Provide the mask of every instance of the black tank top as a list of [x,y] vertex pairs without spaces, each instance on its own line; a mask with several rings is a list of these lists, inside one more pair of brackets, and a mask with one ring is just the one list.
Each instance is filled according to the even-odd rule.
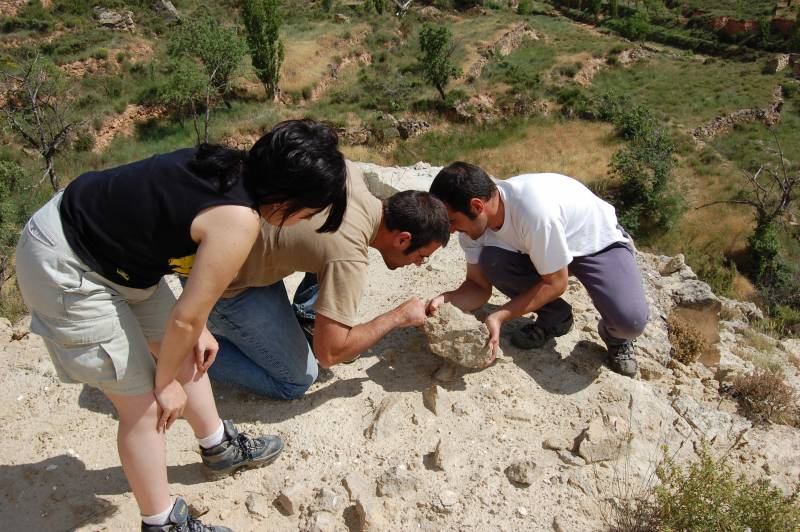
[[118,167],[82,174],[70,183],[65,190],[60,207],[60,213],[66,239],[77,256],[94,270],[115,283],[134,288],[146,288],[157,284],[162,276],[172,273],[189,275],[198,245],[190,237],[191,222],[205,208],[221,205],[239,205],[256,208],[255,203],[240,180],[226,192],[219,192],[216,185],[193,172],[188,165],[195,155],[195,149],[182,149]]

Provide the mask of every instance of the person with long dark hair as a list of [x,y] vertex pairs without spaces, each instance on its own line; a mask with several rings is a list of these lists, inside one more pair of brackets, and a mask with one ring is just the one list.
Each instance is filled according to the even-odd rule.
[[[119,418],[117,443],[122,466],[142,514],[142,531],[188,530],[225,531],[227,527],[209,527],[189,517],[186,501],[170,496],[166,470],[165,433],[178,417],[187,419],[198,441],[204,466],[215,476],[271,463],[284,447],[278,436],[251,437],[238,432],[230,420],[221,421],[206,372],[213,362],[219,345],[205,327],[210,310],[239,270],[259,233],[261,222],[284,227],[320,213],[328,213],[317,231],[334,232],[342,222],[347,202],[345,161],[337,146],[337,137],[330,128],[310,120],[280,122],[245,152],[211,144],[158,155],[120,167],[85,173],[77,178],[29,219],[17,246],[17,282],[32,315],[31,332],[41,335],[62,380],[97,386],[112,401]],[[174,273],[187,277],[185,288],[177,301],[163,276]]]

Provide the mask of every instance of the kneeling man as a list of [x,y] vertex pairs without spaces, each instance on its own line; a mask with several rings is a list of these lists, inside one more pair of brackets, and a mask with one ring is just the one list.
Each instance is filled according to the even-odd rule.
[[428,304],[428,312],[434,312],[442,302],[450,302],[465,311],[475,310],[489,300],[493,286],[512,299],[485,318],[492,345],[498,345],[501,325],[506,321],[534,311],[538,318],[514,333],[511,344],[524,349],[540,348],[550,339],[567,333],[574,324],[570,305],[560,297],[567,288],[569,275],[575,276],[584,286],[601,316],[598,330],[608,349],[609,365],[614,372],[633,377],[637,370],[633,342],[643,331],[650,317],[631,239],[618,224],[614,209],[578,181],[562,175],[549,173],[521,175],[504,180],[493,180],[479,167],[463,162],[456,162],[441,170],[432,183],[430,192],[447,205],[451,231],[460,231],[459,240],[467,259],[466,279],[457,289],[437,296]]
[[[423,325],[425,318],[425,303],[417,298],[411,298],[395,308],[365,323],[358,323],[358,307],[368,274],[368,247],[377,249],[390,270],[412,264],[421,264],[438,248],[447,244],[450,236],[447,212],[443,203],[426,192],[410,191],[397,193],[383,202],[370,193],[357,166],[348,161],[348,205],[342,224],[336,232],[320,234],[316,230],[324,220],[325,212],[290,227],[277,228],[263,223],[261,233],[243,267],[209,316],[209,330],[218,338],[220,350],[208,373],[212,379],[241,387],[255,393],[279,399],[293,399],[302,396],[318,376],[318,365],[326,368],[355,358],[395,328]],[[289,302],[283,278],[295,272],[313,272],[319,282],[312,350]]]

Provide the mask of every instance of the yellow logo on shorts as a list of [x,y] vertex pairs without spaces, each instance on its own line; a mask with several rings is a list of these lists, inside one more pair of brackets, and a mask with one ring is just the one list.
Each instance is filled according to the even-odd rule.
[[130,276],[124,271],[117,267],[116,272],[119,276],[127,281],[131,280],[130,279]]
[[193,266],[195,258],[195,254],[179,258],[171,258],[168,262],[171,267],[172,271],[177,274],[183,276],[188,276]]

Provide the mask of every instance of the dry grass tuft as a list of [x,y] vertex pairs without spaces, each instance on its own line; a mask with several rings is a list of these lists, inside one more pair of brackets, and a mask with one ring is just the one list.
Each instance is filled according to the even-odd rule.
[[750,419],[757,422],[770,422],[800,427],[800,398],[795,390],[786,383],[784,374],[780,371],[765,370],[760,368],[751,374],[738,376],[732,384],[738,393],[739,404],[743,414]]
[[673,358],[682,363],[687,365],[695,362],[698,358],[708,347],[708,342],[704,339],[700,330],[690,323],[674,314],[668,317],[667,324],[669,340],[673,348]]

